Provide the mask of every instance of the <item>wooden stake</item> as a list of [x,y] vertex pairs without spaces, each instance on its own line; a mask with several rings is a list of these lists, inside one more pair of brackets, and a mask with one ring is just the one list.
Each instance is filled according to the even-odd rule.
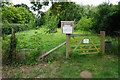
[[15,40],[15,30],[16,29],[12,28],[12,35],[14,38]]
[[70,34],[66,34],[66,58],[69,58],[69,53],[70,43],[69,45]]
[[101,36],[100,37],[100,44],[101,44],[100,48],[100,52],[103,53],[105,52],[105,31],[100,31]]

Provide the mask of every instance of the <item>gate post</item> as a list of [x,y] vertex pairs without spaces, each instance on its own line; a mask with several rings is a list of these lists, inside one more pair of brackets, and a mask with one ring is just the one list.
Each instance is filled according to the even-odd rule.
[[100,52],[103,53],[105,52],[105,31],[100,31]]
[[66,34],[66,58],[69,58],[69,54],[70,44],[69,45],[70,38],[70,34]]

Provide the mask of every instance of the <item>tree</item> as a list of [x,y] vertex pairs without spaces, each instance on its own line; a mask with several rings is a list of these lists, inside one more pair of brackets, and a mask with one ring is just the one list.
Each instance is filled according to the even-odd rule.
[[10,0],[2,0],[4,1],[0,1],[0,7],[2,7],[6,6],[7,7],[12,5],[12,3],[10,3]]
[[79,20],[81,17],[84,9],[82,8],[84,7],[79,7],[81,6],[77,5],[73,2],[57,2],[59,3],[54,3],[50,9],[53,13],[54,14],[61,20],[66,21],[75,20]]
[[92,28],[93,29],[98,33],[100,33],[98,32],[102,30],[106,31],[106,34],[109,35],[114,35],[114,32],[118,30],[119,28],[120,30],[119,26],[120,26],[119,20],[120,22],[120,14],[119,3],[118,5],[114,5],[106,3],[104,3],[100,5],[97,7],[97,10],[94,16],[94,20],[95,22]]
[[61,27],[61,22],[59,21],[74,21],[75,19],[76,22],[80,20],[82,16],[82,15],[84,12],[84,7],[82,7],[78,5],[74,4],[76,3],[70,2],[57,2],[59,3],[54,3],[50,8],[45,14],[45,20],[47,17],[56,16],[58,18],[59,22],[58,23],[58,27]]
[[32,13],[30,10],[30,9],[27,5],[22,3],[23,4],[17,4],[13,6],[17,8],[18,7],[23,7],[27,10]]
[[31,9],[34,11],[37,11],[37,15],[39,18],[39,14],[40,16],[43,12],[41,10],[43,5],[44,6],[48,6],[49,2],[48,0],[47,0],[43,2],[32,0],[30,2],[32,5]]
[[7,7],[3,6],[5,7],[2,7],[2,19],[3,23],[7,23],[5,22],[12,23],[19,23],[23,24],[24,23],[28,23],[30,20],[32,16],[31,13],[24,8],[22,7],[15,8],[14,6]]

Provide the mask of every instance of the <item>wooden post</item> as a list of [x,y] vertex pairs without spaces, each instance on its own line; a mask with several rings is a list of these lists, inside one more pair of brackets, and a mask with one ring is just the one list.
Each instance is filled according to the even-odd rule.
[[16,29],[12,28],[12,35],[14,38],[15,40],[15,30]]
[[5,34],[3,34],[3,40],[5,40]]
[[101,34],[100,39],[100,44],[101,44],[100,48],[100,52],[103,53],[105,52],[105,31],[100,31],[100,36]]
[[120,33],[118,33],[118,53],[120,53]]
[[[12,30],[13,42],[15,42],[15,29],[13,27]],[[17,60],[16,53],[15,49],[14,51],[13,49],[13,55],[14,55],[16,60]],[[13,44],[13,43],[12,42],[12,44]]]
[[69,52],[70,46],[69,42],[70,38],[70,34],[66,34],[66,58],[69,58]]

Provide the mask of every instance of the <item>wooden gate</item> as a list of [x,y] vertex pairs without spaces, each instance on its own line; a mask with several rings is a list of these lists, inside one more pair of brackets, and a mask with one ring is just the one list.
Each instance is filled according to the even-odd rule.
[[105,49],[105,42],[104,44],[105,36],[105,32],[104,31],[100,31],[100,34],[66,34],[66,58],[70,57],[69,56],[69,54],[70,52],[75,53],[83,54],[87,54],[100,53],[98,52],[104,53]]

